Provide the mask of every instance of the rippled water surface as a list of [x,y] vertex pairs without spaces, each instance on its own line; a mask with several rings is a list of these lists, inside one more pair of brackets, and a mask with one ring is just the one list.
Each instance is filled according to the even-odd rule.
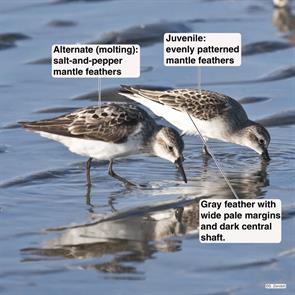
[[[295,3],[291,1],[291,9],[274,9],[270,0],[256,0],[230,1],[225,0],[157,1],[70,1],[15,0],[0,2],[0,113],[0,214],[1,226],[0,291],[4,294],[132,294],[295,294],[294,257],[295,253],[294,228],[295,206],[294,196],[295,110],[295,53]],[[85,185],[84,158],[69,153],[63,146],[18,128],[17,121],[52,117],[75,108],[97,103],[97,81],[93,79],[52,79],[48,62],[52,44],[98,42],[136,43],[142,46],[142,73],[140,79],[103,79],[103,100],[110,101],[123,100],[116,95],[119,84],[139,84],[160,87],[196,87],[198,69],[192,68],[164,67],[162,63],[162,38],[164,32],[241,32],[244,47],[242,67],[202,68],[202,84],[205,88],[227,94],[241,101],[250,117],[268,126],[272,139],[270,150],[272,161],[268,164],[262,163],[255,153],[240,146],[211,141],[211,146],[241,198],[281,198],[283,206],[283,238],[281,244],[230,244],[218,245],[200,244],[198,240],[198,201],[202,198],[233,198],[213,162],[204,160],[201,151],[201,142],[198,138],[185,136],[185,168],[190,182],[184,184],[172,164],[154,157],[134,157],[115,162],[115,168],[118,173],[139,184],[144,184],[145,188],[126,188],[107,175],[107,163],[98,161],[92,171],[94,187],[88,192]],[[264,290],[264,283],[287,283],[287,290]]]

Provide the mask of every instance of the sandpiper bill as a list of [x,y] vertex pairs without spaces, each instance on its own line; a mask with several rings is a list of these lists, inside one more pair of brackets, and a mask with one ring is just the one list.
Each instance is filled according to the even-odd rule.
[[[268,146],[270,142],[270,136],[267,130],[261,125],[249,119],[241,104],[232,98],[223,94],[206,90],[186,89],[178,89],[163,91],[155,91],[144,89],[138,89],[128,86],[122,86],[121,94],[147,107],[158,116],[162,117],[185,133],[194,135],[198,133],[188,114],[190,115],[202,135],[206,141],[210,138],[216,139],[245,146],[252,149],[262,156],[263,159],[270,160],[268,152]],[[208,153],[206,146],[204,146],[204,151]]]
[[155,155],[174,163],[181,174],[184,181],[187,182],[186,176],[183,167],[183,154],[184,144],[182,139],[178,132],[172,128],[159,125],[150,117],[146,111],[133,104],[118,104],[112,103],[99,106],[86,107],[75,111],[52,119],[29,122],[19,122],[23,127],[40,134],[42,136],[59,142],[66,146],[72,152],[89,158],[86,164],[87,185],[91,185],[90,171],[92,159],[109,161],[108,174],[127,185],[134,185],[133,183],[118,175],[113,171],[113,160],[115,159],[143,153]]

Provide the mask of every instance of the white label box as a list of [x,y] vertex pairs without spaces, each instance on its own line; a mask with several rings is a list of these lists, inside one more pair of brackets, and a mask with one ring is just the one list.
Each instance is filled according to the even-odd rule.
[[199,229],[199,239],[201,243],[281,243],[281,219],[282,213],[281,204],[281,200],[277,199],[265,199],[261,200],[251,199],[236,200],[228,199],[224,200],[220,199],[202,199],[199,203],[199,220],[200,224]]
[[164,36],[164,65],[167,66],[241,66],[241,33],[166,33]]
[[57,78],[136,78],[140,76],[140,46],[132,44],[128,45],[114,44],[110,45],[100,44],[54,44],[52,47],[52,77]]

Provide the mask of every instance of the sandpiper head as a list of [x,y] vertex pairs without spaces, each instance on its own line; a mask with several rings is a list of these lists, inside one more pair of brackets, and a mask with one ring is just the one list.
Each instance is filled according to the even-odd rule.
[[273,2],[274,6],[279,8],[286,7],[288,4],[288,0],[273,0]]
[[261,125],[257,123],[255,123],[243,129],[244,136],[243,145],[244,145],[254,150],[259,154],[261,155],[264,160],[270,160],[270,158],[268,152],[268,146],[270,142],[270,136],[268,131]]
[[181,136],[175,129],[168,127],[161,126],[154,136],[152,143],[152,149],[154,154],[175,164],[178,170],[181,174],[185,183],[188,182],[184,171],[183,164],[182,164],[184,159],[182,154],[184,147],[184,143]]

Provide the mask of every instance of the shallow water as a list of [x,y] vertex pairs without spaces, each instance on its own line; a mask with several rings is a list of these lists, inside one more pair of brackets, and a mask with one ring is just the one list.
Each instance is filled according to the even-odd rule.
[[[228,1],[224,0],[149,1],[57,1],[26,0],[22,1],[1,1],[0,6],[0,91],[1,95],[0,138],[1,171],[0,176],[0,212],[1,226],[0,291],[4,294],[63,294],[67,293],[132,294],[270,294],[264,287],[264,283],[286,283],[289,287],[274,294],[293,294],[295,290],[294,257],[295,252],[294,231],[295,203],[294,198],[295,166],[294,105],[295,94],[294,73],[294,28],[290,11],[274,10],[269,0]],[[178,87],[197,84],[197,68],[165,68],[162,63],[161,33],[180,28],[197,32],[242,32],[243,45],[247,45],[248,55],[244,55],[241,68],[202,68],[202,81],[206,88],[227,94],[242,102],[250,117],[267,125],[272,138],[270,148],[271,162],[266,166],[253,152],[243,147],[212,141],[211,146],[241,198],[281,198],[283,206],[283,241],[279,244],[232,244],[216,245],[200,244],[198,240],[198,202],[200,198],[233,198],[212,160],[204,161],[201,151],[201,141],[195,137],[185,137],[185,167],[189,181],[185,186],[172,164],[154,157],[135,157],[116,162],[114,167],[118,173],[146,188],[125,188],[107,175],[107,163],[96,163],[92,173],[94,186],[90,192],[85,187],[84,159],[70,153],[61,145],[20,129],[16,123],[21,120],[32,120],[58,115],[74,108],[93,104],[96,94],[97,81],[93,79],[52,79],[50,73],[50,65],[33,63],[49,57],[52,43],[89,42],[111,36],[119,40],[140,42],[145,45],[142,49],[142,73],[140,79],[103,79],[103,100],[117,100],[116,90],[120,84],[139,84],[160,87]]]

